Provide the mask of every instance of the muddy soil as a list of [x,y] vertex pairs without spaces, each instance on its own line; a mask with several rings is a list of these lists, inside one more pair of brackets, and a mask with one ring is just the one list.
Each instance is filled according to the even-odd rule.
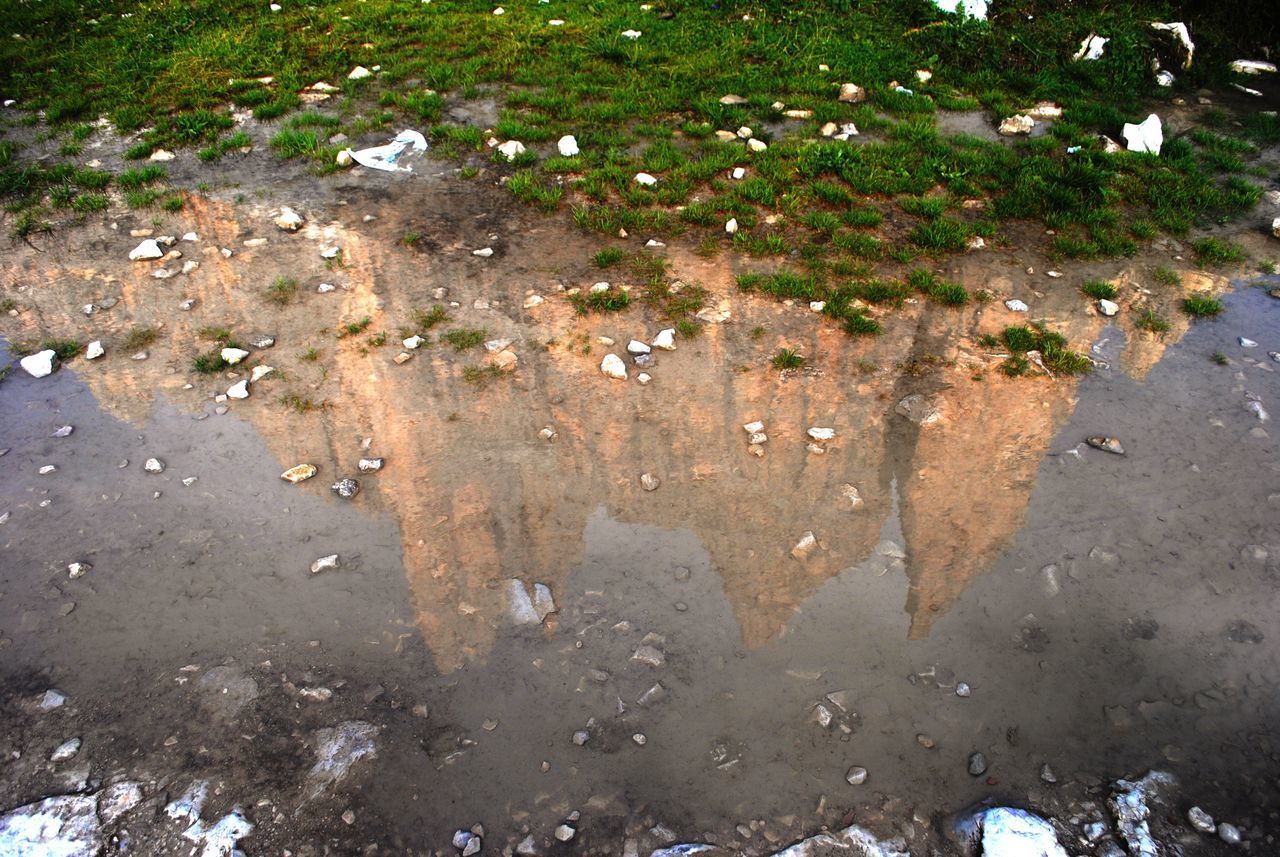
[[[3,671],[0,809],[129,779],[144,784],[144,803],[107,827],[136,854],[175,854],[186,826],[162,811],[195,781],[209,781],[208,823],[239,807],[255,829],[238,844],[248,854],[454,853],[453,831],[483,824],[485,853],[502,853],[531,835],[538,853],[616,854],[694,840],[759,855],[852,819],[907,842],[912,854],[952,853],[947,816],[984,798],[1057,817],[1064,844],[1088,854],[1081,825],[1103,817],[1111,780],[1161,768],[1182,783],[1169,822],[1186,854],[1232,853],[1227,844],[1192,832],[1181,815],[1193,803],[1243,828],[1254,853],[1271,853],[1276,833],[1280,454],[1252,403],[1280,410],[1280,308],[1266,282],[1197,271],[1177,241],[1122,263],[1048,263],[1039,231],[1025,226],[999,247],[950,260],[939,272],[997,299],[958,310],[908,300],[875,339],[851,339],[818,314],[737,291],[734,277],[759,263],[694,254],[694,237],[667,241],[672,277],[708,288],[718,318],[646,366],[650,384],[604,378],[600,358],[671,325],[649,306],[580,318],[565,291],[629,277],[590,264],[600,240],[514,204],[488,169],[473,180],[426,161],[409,177],[358,170],[321,180],[254,154],[233,164],[236,178],[154,219],[121,209],[7,250],[0,262],[4,294],[18,305],[0,328],[9,344],[53,336],[102,341],[107,353],[36,380],[14,366],[0,392],[0,667]],[[1015,297],[1099,363],[1087,378],[1005,377],[979,336],[1028,319],[1003,305]],[[395,363],[414,313],[437,303],[451,318],[431,333],[467,326],[510,341],[514,370],[476,375],[493,355],[434,343]],[[202,376],[191,369],[207,326],[276,339],[227,372]],[[335,781],[314,767],[327,730],[354,721],[376,728],[373,750]],[[557,608],[540,623],[519,624],[511,592],[547,585]],[[160,264],[127,261],[146,231],[176,236],[181,258]],[[1121,314],[1107,320],[1077,290],[1094,277],[1117,282]],[[1225,314],[1190,325],[1176,301],[1199,290],[1223,296]],[[216,400],[254,365],[274,366],[244,400]],[[1174,325],[1162,336],[1136,329],[1137,307],[1157,307]],[[767,361],[784,345],[809,357],[804,371],[779,374]],[[296,235],[275,228],[270,214],[286,204],[308,218]],[[296,279],[299,293],[283,307],[265,299],[277,276]],[[125,337],[150,325],[160,336],[133,360]],[[1083,445],[1090,435],[1118,436],[1122,457]],[[758,419],[769,437],[757,457],[742,426]],[[320,475],[294,486],[278,474],[306,462]],[[183,153],[170,172],[195,180],[205,168]],[[72,736],[84,742],[71,761],[47,761]],[[341,476],[362,487],[350,501],[328,490]],[[198,269],[159,280],[151,272],[195,260]],[[1261,255],[1270,239],[1249,231],[1236,237]],[[38,708],[48,688],[67,695],[60,709]],[[1178,287],[1156,283],[1157,264],[1178,271]],[[808,428],[834,428],[834,440],[810,446]],[[384,457],[381,472],[359,474],[358,459]],[[339,567],[312,574],[315,559],[337,553]],[[571,842],[551,832],[578,811]],[[971,753],[984,753],[988,770],[970,775]],[[851,766],[867,768],[866,784],[846,783]],[[636,251],[650,235],[609,242]]]

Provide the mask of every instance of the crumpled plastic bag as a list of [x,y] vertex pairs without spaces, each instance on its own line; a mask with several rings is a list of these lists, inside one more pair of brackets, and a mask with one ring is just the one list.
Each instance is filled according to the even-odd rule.
[[425,137],[419,132],[407,129],[401,132],[389,144],[350,152],[352,158],[356,163],[369,168],[392,172],[412,172],[412,167],[407,165],[401,166],[398,162],[407,149],[410,156],[421,155],[429,148]]

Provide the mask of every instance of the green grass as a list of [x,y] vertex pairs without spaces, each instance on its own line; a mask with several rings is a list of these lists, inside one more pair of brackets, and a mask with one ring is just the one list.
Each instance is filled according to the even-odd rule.
[[441,340],[448,344],[458,353],[482,345],[489,333],[486,328],[458,328],[449,330],[442,335]]
[[769,360],[774,368],[779,370],[796,369],[800,368],[806,363],[806,358],[792,349],[782,348]]
[[1171,330],[1171,325],[1168,320],[1151,309],[1147,308],[1140,313],[1135,321],[1135,326],[1139,329],[1158,334],[1162,334]]
[[1118,294],[1117,288],[1112,284],[1108,282],[1100,280],[1093,280],[1085,283],[1080,287],[1082,292],[1091,298],[1098,299],[1115,300]]
[[137,352],[153,344],[159,336],[159,330],[154,327],[139,327],[131,330],[126,336],[123,342],[124,349],[133,352]]
[[278,306],[284,306],[289,304],[298,292],[298,282],[291,278],[277,277],[273,283],[266,291],[266,300]]
[[1231,242],[1215,238],[1205,238],[1192,243],[1192,247],[1198,260],[1205,265],[1219,266],[1242,263],[1247,257],[1243,248]]
[[1087,373],[1092,369],[1092,362],[1085,356],[1069,349],[1063,335],[1038,324],[1027,326],[1010,326],[1005,328],[1000,339],[1012,354],[1001,368],[1009,376],[1026,375],[1033,363],[1027,355],[1031,352],[1038,352],[1041,361],[1048,370],[1054,373],[1071,375]]
[[444,306],[437,304],[432,306],[430,310],[414,310],[412,331],[422,336],[436,326],[448,320],[448,315]]
[[199,374],[214,374],[230,366],[221,356],[220,347],[194,357],[192,363],[192,369]]
[[592,312],[604,313],[621,311],[627,308],[631,302],[630,293],[611,287],[607,290],[595,292],[582,292],[570,296],[570,300],[578,315],[586,315]]
[[491,363],[468,366],[463,369],[463,378],[465,382],[480,389],[484,388],[494,381],[502,377],[504,373],[498,365]]
[[1186,314],[1196,318],[1214,317],[1222,313],[1224,309],[1221,301],[1207,294],[1198,294],[1187,297],[1182,301],[1181,308]]
[[339,326],[337,338],[342,339],[352,337],[361,333],[369,327],[373,320],[369,316],[365,316],[359,319]]
[[595,253],[592,257],[593,262],[598,268],[606,269],[618,264],[624,260],[627,256],[627,252],[617,248],[611,248],[605,248]]
[[1157,266],[1153,272],[1152,276],[1155,281],[1163,285],[1170,287],[1176,287],[1180,285],[1181,280],[1177,273],[1166,267],[1162,266]]

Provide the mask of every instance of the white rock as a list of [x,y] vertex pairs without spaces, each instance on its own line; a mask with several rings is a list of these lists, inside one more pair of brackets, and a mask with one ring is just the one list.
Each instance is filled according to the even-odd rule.
[[144,464],[144,470],[149,473],[156,474],[162,473],[165,468],[165,464],[160,460],[156,458],[148,458]]
[[1272,222],[1271,227],[1272,235],[1275,237],[1280,238],[1280,217],[1276,217]]
[[854,485],[845,483],[842,487],[841,492],[841,497],[849,503],[852,510],[856,510],[863,506],[865,501],[862,499],[858,490]]
[[1216,830],[1216,825],[1214,819],[1207,813],[1197,806],[1193,806],[1188,812],[1188,819],[1193,828],[1202,833],[1213,834]]
[[659,248],[668,246],[664,242],[654,239],[650,239],[646,242],[645,247],[650,248]]
[[223,360],[230,364],[235,364],[239,362],[249,355],[249,352],[242,349],[231,347],[225,347],[220,350],[220,355]]
[[[320,254],[321,258],[326,259],[333,259],[338,257],[341,252],[341,248],[336,246],[329,246],[321,249]],[[225,250],[223,254],[227,254]]]
[[356,80],[366,78],[372,75],[372,72],[368,69],[362,66],[356,66],[348,73],[347,78],[351,80]]
[[758,420],[747,423],[742,426],[743,430],[749,435],[761,433],[764,431],[765,426],[763,422]]
[[1009,299],[1005,301],[1006,308],[1013,312],[1028,312],[1029,308],[1026,303],[1018,299]]
[[353,162],[353,151],[348,148],[339,151],[335,157],[335,162],[338,166],[345,167],[350,166]]
[[242,379],[231,386],[227,391],[228,398],[235,399],[246,399],[249,397],[248,384],[248,379]]
[[632,29],[628,29],[620,33],[623,37],[633,41],[639,39],[643,32]]
[[45,711],[53,710],[62,706],[65,702],[67,697],[60,692],[54,689],[47,689],[41,696],[37,702],[37,706],[40,710]]
[[589,292],[593,294],[602,293],[608,291],[610,287],[610,283],[601,281],[594,284],[589,288]]
[[574,135],[565,135],[558,140],[557,147],[560,155],[564,157],[574,157],[580,153],[579,146]]
[[74,562],[68,565],[68,573],[70,579],[78,579],[92,569],[92,565],[88,563]]
[[748,99],[735,94],[726,94],[719,99],[719,103],[726,105],[740,105],[748,103]]
[[1241,347],[1248,348],[1253,348],[1258,346],[1257,342],[1245,337],[1238,337],[1238,343]]
[[1058,842],[1053,827],[1043,819],[1025,810],[998,807],[982,813],[982,853],[989,857],[1067,857],[1067,853]]
[[642,385],[647,385],[653,378],[647,373],[642,372],[637,375],[637,381]]
[[59,745],[53,752],[50,757],[50,762],[59,762],[66,761],[74,757],[80,750],[82,743],[81,738],[72,738]]
[[662,329],[652,342],[653,347],[668,351],[672,351],[677,348],[674,341],[675,333],[675,329]]
[[135,248],[129,254],[129,259],[135,261],[144,261],[158,259],[164,255],[155,239],[145,239]]
[[57,357],[56,353],[52,349],[47,349],[21,358],[19,362],[21,367],[30,375],[35,378],[41,378],[50,375],[53,371]]
[[285,206],[281,208],[280,213],[274,220],[275,225],[285,231],[294,232],[298,230],[305,221],[301,215],[290,207]]
[[526,297],[523,303],[523,309],[531,309],[540,305],[544,302],[544,298],[540,295],[534,294]]
[[859,131],[854,123],[843,123],[839,128],[839,133],[835,134],[834,139],[843,141],[849,139],[850,137],[859,135]]
[[1106,317],[1112,317],[1118,314],[1119,306],[1114,302],[1107,299],[1098,299],[1098,306],[1099,312]]
[[184,275],[188,275],[190,274],[199,268],[199,262],[194,260],[187,260],[183,265],[180,272]]
[[741,167],[737,167],[732,170],[731,176],[735,180],[742,180],[745,176],[745,168]]
[[573,839],[576,834],[576,829],[567,824],[561,824],[555,828],[554,833],[555,838],[561,842],[568,842]]
[[1016,114],[1002,120],[998,130],[999,134],[1005,136],[1024,135],[1030,133],[1035,125],[1035,121],[1031,116],[1027,115]]
[[486,247],[472,251],[472,255],[483,258],[488,258],[492,256],[494,252],[491,247]]
[[317,293],[323,294],[332,292],[336,290],[336,286],[328,283],[322,283],[317,286]]
[[91,795],[69,795],[48,798],[39,802],[19,807],[0,817],[0,853],[13,856],[26,855],[46,857],[97,857],[106,847],[98,813],[99,799]]
[[484,347],[487,352],[496,354],[506,349],[512,344],[512,340],[508,338],[498,338],[500,339],[489,340],[484,343]]
[[839,89],[838,101],[853,103],[858,103],[866,100],[867,96],[866,90],[862,87],[852,83],[842,83]]
[[552,19],[548,21],[548,26],[557,26],[555,27],[563,26],[566,22],[562,19]]
[[340,562],[338,554],[332,554],[316,559],[310,566],[310,573],[316,574],[326,570],[330,570],[338,568]]
[[651,349],[649,345],[643,342],[633,339],[625,346],[628,353],[635,355],[647,354],[651,353]]
[[158,149],[150,155],[149,160],[155,162],[165,162],[173,160],[176,157],[174,153],[163,149]]
[[185,233],[182,237],[182,241],[194,242],[199,242],[199,236],[195,231]]
[[737,137],[745,140],[753,136],[753,130],[748,126],[740,126],[737,130],[736,135]]
[[809,301],[809,309],[814,312],[821,312],[825,309],[826,303],[825,301]]
[[1150,114],[1142,123],[1138,124],[1127,123],[1123,126],[1122,133],[1129,151],[1159,154],[1163,143],[1163,132],[1160,118],[1155,114]]
[[813,531],[806,531],[792,549],[791,554],[795,559],[803,561],[808,558],[817,547],[817,541]]
[[610,353],[605,355],[599,368],[607,377],[618,380],[627,380],[627,371],[624,363],[621,358],[614,354]]
[[657,179],[653,176],[644,172],[640,172],[635,175],[634,180],[637,183],[643,186],[652,186],[657,183]]
[[820,129],[821,136],[826,137],[831,137],[836,134],[840,127],[834,122],[826,122]]
[[766,143],[753,137],[747,141],[747,148],[754,152],[760,152],[764,151],[768,148]]
[[419,348],[424,341],[423,337],[416,334],[408,338],[404,339],[402,343],[404,348],[412,350]]
[[524,144],[517,140],[509,140],[496,147],[498,152],[502,154],[507,161],[512,161],[517,157],[526,151]]
[[834,439],[836,433],[834,429],[821,427],[812,427],[807,430],[808,437],[816,441],[825,442]]
[[724,228],[726,233],[733,234],[737,232],[739,227],[736,218],[731,218],[726,223]]

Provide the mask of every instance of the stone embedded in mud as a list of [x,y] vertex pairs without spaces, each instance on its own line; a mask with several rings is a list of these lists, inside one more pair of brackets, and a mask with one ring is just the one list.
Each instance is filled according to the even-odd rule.
[[637,375],[637,380],[639,384],[643,385],[647,385],[652,380],[652,376],[644,372],[642,372]]
[[250,345],[254,348],[263,349],[272,347],[275,343],[275,337],[264,334],[256,334],[249,339]]
[[518,363],[518,356],[512,351],[508,349],[500,352],[491,360],[491,365],[495,367],[500,371],[506,372],[513,371],[516,367]]
[[89,343],[86,349],[85,356],[87,360],[92,360],[102,356],[105,352],[100,340],[94,340]]
[[559,154],[563,157],[573,157],[579,154],[580,150],[576,138],[572,135],[565,135],[560,138],[557,143],[557,147]]
[[165,463],[157,458],[149,458],[144,463],[144,469],[147,473],[156,474],[161,474],[165,469]]
[[1086,443],[1091,447],[1117,455],[1124,455],[1125,452],[1121,443],[1118,438],[1103,436],[1091,436],[1086,439]]
[[359,493],[360,487],[356,480],[349,478],[342,478],[332,484],[331,491],[338,496],[347,499],[353,498]]
[[864,506],[865,502],[861,497],[859,491],[854,485],[846,483],[841,487],[841,496],[845,501],[849,503],[849,508],[855,511]]
[[860,785],[865,783],[868,778],[868,772],[865,767],[855,766],[849,769],[846,774],[846,781],[851,785]]
[[338,554],[332,554],[320,558],[314,561],[310,566],[310,570],[311,574],[317,574],[323,571],[335,569],[339,567],[340,559]]
[[663,653],[655,647],[651,645],[640,645],[632,655],[631,660],[636,662],[643,663],[655,668],[662,668],[665,664],[665,657]]
[[922,394],[915,393],[904,397],[895,408],[895,412],[916,424],[921,426],[933,424],[941,419],[941,415],[937,408],[932,406]]
[[585,730],[578,730],[573,733],[572,738],[573,743],[578,746],[584,746],[590,739],[590,733]]
[[970,685],[962,681],[956,684],[954,693],[955,692],[956,697],[967,698],[971,695],[971,690]]
[[52,373],[56,365],[57,356],[55,351],[47,349],[21,358],[19,364],[28,374],[35,378],[45,377]]
[[285,471],[281,474],[280,478],[291,483],[296,484],[311,478],[317,473],[317,469],[314,465],[308,464],[300,464]]
[[506,349],[512,344],[512,340],[508,338],[498,338],[500,339],[489,340],[484,343],[484,347],[487,352],[496,354]]
[[527,296],[524,300],[523,305],[523,309],[530,309],[540,305],[544,302],[544,298],[536,294]]
[[78,579],[88,572],[92,570],[92,565],[86,562],[74,562],[68,565],[69,579]]
[[1218,824],[1217,831],[1219,838],[1224,842],[1230,845],[1239,845],[1243,839],[1240,830],[1235,826],[1231,824],[1223,822]]
[[567,843],[573,839],[576,834],[576,829],[568,824],[562,824],[556,827],[553,834],[558,841]]
[[538,436],[544,440],[549,441],[553,439],[556,435],[555,430],[548,426],[543,428],[539,431]]
[[975,752],[970,755],[968,762],[968,771],[971,776],[979,776],[983,774],[987,771],[988,765],[985,755],[980,752]]
[[220,355],[223,360],[229,364],[235,364],[241,361],[250,354],[247,350],[231,347],[225,347],[220,350]]
[[1189,822],[1194,829],[1202,833],[1213,834],[1217,829],[1214,819],[1206,812],[1197,806],[1194,806],[1189,809],[1187,814]]
[[375,738],[379,731],[378,727],[363,721],[344,721],[335,727],[316,730],[313,737],[318,761],[309,773],[304,799],[309,800],[316,798],[329,788],[344,779],[354,764],[362,758],[376,758]]
[[1151,835],[1148,820],[1152,813],[1151,804],[1167,803],[1167,794],[1176,782],[1173,776],[1165,772],[1151,771],[1139,781],[1117,780],[1108,804],[1116,819],[1117,827],[1131,854],[1138,855],[1155,855],[1162,852]]
[[275,225],[282,230],[290,232],[296,232],[306,220],[298,212],[287,206],[283,206],[280,210],[279,214],[274,220]]
[[1244,348],[1253,348],[1258,346],[1258,342],[1245,337],[1238,337],[1238,344]]
[[160,248],[156,240],[152,239],[144,240],[129,253],[129,259],[133,261],[148,261],[162,258],[164,253]]
[[862,87],[852,83],[842,83],[839,88],[838,100],[842,102],[853,103],[859,103],[866,100],[867,96],[866,90]]
[[605,355],[600,365],[600,369],[603,374],[612,379],[619,380],[627,380],[627,372],[626,367],[621,358],[614,354],[610,353]]
[[1016,114],[1002,120],[998,129],[998,133],[1003,136],[1027,135],[1034,129],[1035,121],[1031,116],[1022,114]]
[[59,745],[52,753],[50,757],[50,762],[61,762],[66,761],[74,757],[79,751],[82,745],[81,738],[72,738]]
[[1025,810],[1002,807],[997,807],[981,813],[982,852],[985,857],[1067,857],[1067,853],[1058,842],[1053,826],[1043,819]]
[[109,824],[140,804],[143,798],[142,786],[137,782],[125,781],[110,785],[101,791],[98,796],[98,812],[103,822]]
[[74,430],[73,426],[69,425],[63,425],[50,434],[50,438],[64,438],[70,436]]
[[791,554],[793,558],[802,561],[806,560],[818,546],[816,538],[812,531],[806,531],[792,549]]
[[735,167],[731,173],[731,178],[735,180],[741,180],[745,178],[746,170],[742,167]]
[[548,615],[557,611],[553,596],[549,587],[544,584],[534,584],[532,598],[525,583],[516,577],[508,581],[508,593],[509,615],[516,624],[525,625],[541,625]]

